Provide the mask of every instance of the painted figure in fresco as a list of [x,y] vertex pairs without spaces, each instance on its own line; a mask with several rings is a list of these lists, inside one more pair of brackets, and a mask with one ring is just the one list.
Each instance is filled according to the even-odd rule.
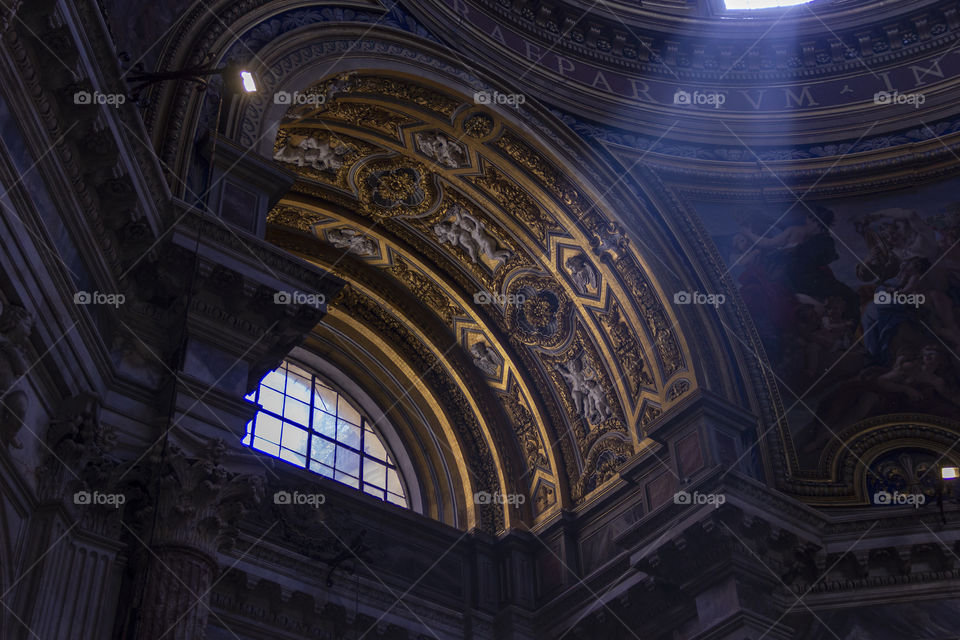
[[859,319],[860,297],[854,290],[836,278],[829,265],[838,258],[830,228],[834,219],[834,212],[821,206],[805,212],[803,219],[787,227],[772,237],[759,236],[747,225],[742,225],[739,237],[734,237],[734,250],[743,269],[738,278],[741,286],[740,293],[751,313],[768,354],[790,385],[804,386],[813,382],[830,364],[827,354],[834,352],[836,344],[855,331]]
[[473,263],[477,263],[481,254],[485,254],[497,262],[497,267],[512,256],[512,252],[506,249],[500,248],[498,241],[487,231],[485,225],[462,207],[454,206],[451,210],[452,217],[439,223],[434,226],[434,233],[442,241],[464,249]]
[[906,412],[936,413],[954,415],[960,410],[960,402],[957,397],[960,386],[952,363],[941,346],[930,343],[921,349],[901,348],[892,367],[885,371],[880,367],[868,368],[856,379],[843,382],[824,397],[816,411],[823,423],[814,418],[807,427],[806,434],[810,436],[801,450],[807,454],[820,449],[832,436],[822,425],[826,425],[835,432],[873,415]]

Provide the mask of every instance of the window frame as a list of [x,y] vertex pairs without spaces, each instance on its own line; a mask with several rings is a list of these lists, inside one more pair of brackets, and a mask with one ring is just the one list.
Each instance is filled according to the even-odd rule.
[[[256,387],[246,398],[259,407],[257,413],[247,426],[247,431],[243,439],[244,445],[255,451],[348,487],[376,499],[407,509],[420,511],[419,493],[411,493],[411,484],[408,480],[410,464],[404,465],[394,452],[394,447],[379,424],[370,419],[365,403],[359,403],[322,369],[290,354],[280,366],[270,371],[257,383]],[[301,372],[308,377],[310,396],[307,406],[307,424],[283,415],[288,397],[303,402],[287,392],[291,373],[299,376]],[[268,375],[279,371],[285,377],[284,390],[265,385],[271,390],[280,394],[284,403],[279,412],[264,407],[259,400]],[[257,434],[257,421],[262,413],[280,423],[279,442],[275,443]],[[283,445],[283,436],[285,428],[293,428],[306,433],[306,448],[303,454]],[[356,485],[340,476],[354,477],[336,464],[342,449],[358,457]],[[332,414],[318,402],[318,384],[337,393],[335,410]],[[381,486],[364,480],[367,459],[384,468],[384,478]],[[333,465],[313,457],[314,439],[333,447]],[[339,438],[340,422],[359,430],[359,439],[356,446]],[[318,411],[333,418],[334,436],[328,435],[314,425]],[[367,451],[367,441],[372,436],[384,453],[383,457]],[[340,402],[344,402],[359,416],[358,420],[341,416]],[[390,491],[390,472],[395,473],[403,495]],[[258,439],[277,449],[277,455],[254,445]],[[304,459],[303,463],[283,457],[285,451],[292,452],[295,457]],[[300,372],[290,371],[288,364],[296,367]],[[329,473],[319,469],[330,469]]]

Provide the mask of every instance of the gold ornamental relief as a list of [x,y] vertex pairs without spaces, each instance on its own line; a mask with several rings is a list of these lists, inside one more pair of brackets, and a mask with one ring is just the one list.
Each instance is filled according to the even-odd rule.
[[544,187],[545,191],[551,194],[563,204],[570,209],[575,218],[579,218],[585,209],[581,206],[582,195],[572,181],[548,161],[539,153],[512,131],[507,130],[494,144],[499,148],[510,158],[521,166]]
[[536,423],[525,399],[523,398],[518,383],[512,382],[509,393],[501,395],[507,413],[510,418],[526,463],[528,472],[539,469],[552,473]]
[[488,167],[484,175],[473,177],[469,179],[475,186],[481,189],[506,212],[516,220],[534,236],[543,247],[547,232],[561,229],[556,221],[536,204],[534,200],[525,190],[494,167]]
[[525,344],[548,349],[555,348],[566,342],[570,335],[573,324],[574,311],[572,303],[561,285],[549,276],[524,275],[511,282],[508,291],[509,299],[515,302],[506,308],[506,325],[512,335]]
[[407,81],[377,76],[357,76],[352,79],[349,89],[350,97],[359,97],[366,94],[375,99],[392,98],[398,101],[410,103],[439,115],[450,121],[454,113],[463,101],[441,93],[433,89]]
[[654,390],[654,381],[646,367],[646,359],[639,341],[623,317],[619,307],[615,302],[608,313],[600,315],[601,322],[606,331],[613,351],[616,357],[616,362],[625,375],[623,379],[628,389],[630,399],[634,406],[639,402],[641,393],[644,388]]
[[386,218],[423,215],[436,205],[440,193],[433,176],[423,164],[402,156],[390,158],[379,158],[371,160],[358,169],[355,179],[356,187],[361,205],[364,211],[375,217]]
[[409,289],[413,295],[423,302],[442,319],[444,323],[450,327],[454,327],[454,318],[466,316],[465,310],[445,293],[442,287],[420,271],[396,255],[394,264],[389,267],[389,272]]
[[269,224],[275,224],[292,228],[307,232],[311,232],[315,226],[332,218],[315,212],[287,205],[279,204],[272,208],[266,217]]
[[[338,99],[327,105],[325,109],[318,113],[316,117],[321,127],[324,120],[350,125],[359,129],[376,132],[398,142],[402,141],[401,132],[401,127],[415,121],[408,116],[377,105],[365,103],[347,101]],[[299,124],[309,124],[311,120],[304,120]]]

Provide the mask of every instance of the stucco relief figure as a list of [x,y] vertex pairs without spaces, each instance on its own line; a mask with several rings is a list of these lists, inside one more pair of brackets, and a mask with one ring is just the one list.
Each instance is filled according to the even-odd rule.
[[0,303],[0,440],[3,444],[16,448],[22,448],[22,444],[16,435],[24,424],[28,406],[28,398],[26,393],[21,387],[20,381],[28,369],[26,348],[33,325],[33,318],[25,309],[12,305]]
[[299,167],[310,167],[319,171],[335,171],[343,165],[343,157],[350,149],[345,145],[332,145],[329,140],[321,141],[312,137],[306,137],[298,143],[294,144],[288,140],[273,156],[275,160],[286,163],[293,164]]
[[451,209],[451,217],[439,223],[434,226],[434,233],[440,241],[463,248],[467,253],[471,261],[476,264],[479,260],[481,253],[486,255],[497,262],[498,267],[512,256],[512,252],[506,249],[500,248],[499,243],[486,229],[484,224],[461,207],[456,206]]
[[328,241],[336,247],[347,250],[347,252],[362,257],[369,257],[377,254],[378,250],[378,245],[373,239],[360,233],[356,230],[351,228],[343,228],[329,231],[327,234]]
[[612,411],[607,401],[601,385],[597,379],[595,372],[583,365],[582,356],[570,360],[569,362],[556,368],[557,372],[564,378],[568,385],[572,396],[576,413],[592,424],[597,424],[612,416]]
[[568,258],[565,263],[566,268],[569,270],[571,278],[579,291],[583,292],[594,289],[598,286],[597,275],[593,267],[583,256],[578,254]]
[[478,342],[471,346],[470,350],[474,358],[474,364],[486,374],[490,376],[496,376],[499,368],[499,359],[496,352],[484,342]]
[[417,135],[417,146],[420,151],[440,164],[449,168],[458,168],[466,164],[466,159],[463,147],[442,133],[423,133]]

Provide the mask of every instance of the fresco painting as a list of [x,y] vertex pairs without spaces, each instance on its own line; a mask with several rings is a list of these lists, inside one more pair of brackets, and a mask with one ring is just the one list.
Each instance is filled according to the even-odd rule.
[[754,203],[732,208],[728,203],[700,203],[697,208],[718,247],[741,299],[751,316],[778,383],[800,462],[813,466],[834,434],[866,419],[888,414],[917,413],[952,418],[960,416],[960,243],[960,179],[879,196],[813,201],[791,205]]

